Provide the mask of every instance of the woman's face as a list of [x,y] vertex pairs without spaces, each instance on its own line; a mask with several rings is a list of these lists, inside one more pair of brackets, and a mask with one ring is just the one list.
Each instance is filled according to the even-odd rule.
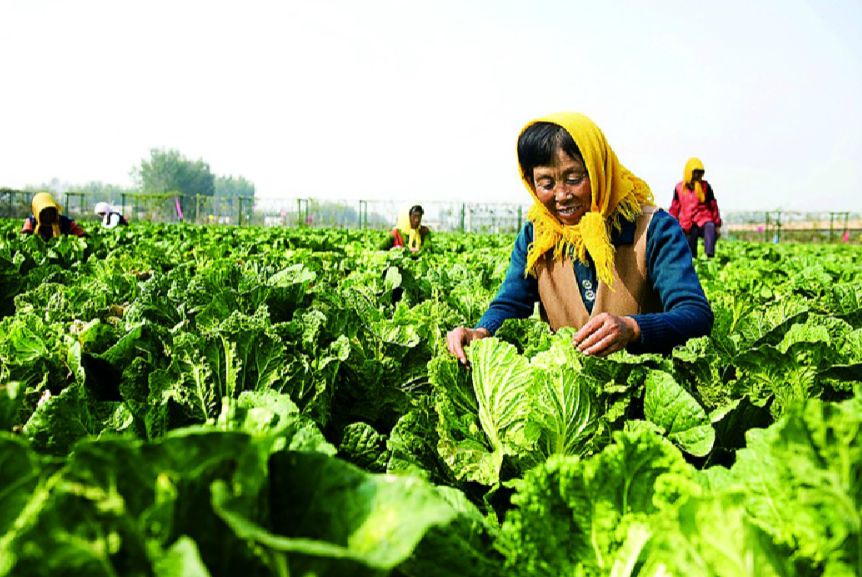
[[564,225],[576,225],[584,214],[590,209],[591,201],[591,187],[588,174],[582,160],[573,158],[561,149],[558,149],[550,165],[536,167],[533,172],[533,189],[540,202]]
[[410,222],[411,228],[416,229],[420,226],[422,219],[423,214],[417,211],[410,213]]
[[40,213],[39,218],[40,224],[45,225],[51,225],[55,223],[58,216],[58,212],[56,208],[52,207],[48,207],[43,209]]

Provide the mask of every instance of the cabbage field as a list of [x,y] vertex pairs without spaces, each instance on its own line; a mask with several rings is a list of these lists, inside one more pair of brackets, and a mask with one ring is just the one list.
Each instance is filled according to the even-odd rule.
[[377,251],[385,232],[143,224],[53,241],[18,237],[19,221],[0,221],[0,576],[555,576],[862,576],[862,247],[720,243],[717,258],[695,263],[717,320],[711,337],[690,341],[668,356],[616,354],[607,359],[585,357],[571,347],[571,331],[553,335],[538,318],[506,323],[496,337],[470,347],[471,369],[462,368],[447,354],[444,335],[455,326],[476,323],[504,277],[513,236],[436,235],[428,252]]

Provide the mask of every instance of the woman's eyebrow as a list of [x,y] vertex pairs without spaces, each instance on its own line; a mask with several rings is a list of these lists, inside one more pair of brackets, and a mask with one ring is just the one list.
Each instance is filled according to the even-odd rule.
[[587,170],[584,168],[580,167],[577,167],[566,170],[564,173],[565,175],[576,174],[580,175],[582,174],[586,174]]

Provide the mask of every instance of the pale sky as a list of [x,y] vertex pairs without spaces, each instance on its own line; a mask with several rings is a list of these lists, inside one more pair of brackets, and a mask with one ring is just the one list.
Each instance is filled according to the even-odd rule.
[[523,124],[546,113],[572,109],[589,115],[603,130],[623,164],[650,184],[660,206],[667,206],[688,156],[700,157],[723,210],[862,210],[862,3],[858,0],[601,1],[339,0],[221,2],[209,0],[0,0],[0,186],[18,188],[56,178],[76,184],[95,180],[131,186],[130,172],[154,148],[174,148],[192,160],[203,158],[217,175],[241,175],[254,182],[261,197],[393,200],[529,201],[518,176],[515,143]]

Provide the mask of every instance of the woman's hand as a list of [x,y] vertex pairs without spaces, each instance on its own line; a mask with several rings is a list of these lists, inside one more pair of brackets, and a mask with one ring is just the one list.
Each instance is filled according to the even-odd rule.
[[474,340],[490,337],[490,333],[486,328],[473,329],[462,327],[457,327],[448,333],[447,338],[447,346],[449,353],[455,356],[463,364],[467,365],[467,359],[464,347]]
[[633,318],[616,316],[608,313],[602,313],[593,318],[576,333],[572,342],[577,346],[578,350],[587,355],[603,357],[620,350],[640,338],[640,329],[637,323]]

